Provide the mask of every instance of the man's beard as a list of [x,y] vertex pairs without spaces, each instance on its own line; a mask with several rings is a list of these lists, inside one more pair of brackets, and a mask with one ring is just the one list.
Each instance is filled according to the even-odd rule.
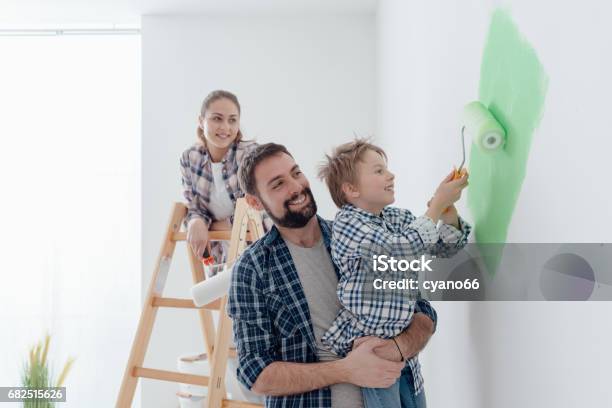
[[[317,206],[311,191],[309,188],[305,188],[302,192],[296,194],[288,200],[284,202],[283,206],[287,212],[280,218],[276,217],[262,199],[261,202],[268,215],[274,222],[278,226],[289,228],[303,228],[317,212]],[[301,193],[305,195],[309,201],[307,205],[299,211],[292,211],[289,206],[289,202],[301,195]]]

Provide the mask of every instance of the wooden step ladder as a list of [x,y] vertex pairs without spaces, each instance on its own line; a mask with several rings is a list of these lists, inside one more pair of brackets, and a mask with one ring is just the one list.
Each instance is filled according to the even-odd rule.
[[[116,408],[127,408],[131,406],[139,378],[145,378],[198,385],[208,387],[208,396],[205,408],[258,408],[262,405],[226,399],[225,386],[225,376],[228,357],[236,357],[235,350],[229,348],[232,332],[231,321],[226,312],[227,295],[199,308],[189,299],[166,298],[162,297],[176,243],[180,241],[186,241],[186,232],[180,230],[187,213],[187,207],[182,203],[175,203],[172,212],[166,233],[147,294],[117,400]],[[196,309],[199,313],[206,351],[210,364],[210,376],[195,375],[143,367],[145,357],[156,316],[159,307]],[[262,236],[264,232],[260,213],[249,207],[244,198],[239,198],[236,203],[232,231],[209,231],[209,241],[229,240],[229,250],[226,263],[232,264],[242,252],[248,242],[254,242]],[[189,257],[194,285],[206,278],[201,260],[189,249]],[[213,309],[219,311],[217,330],[215,330],[212,314]]]

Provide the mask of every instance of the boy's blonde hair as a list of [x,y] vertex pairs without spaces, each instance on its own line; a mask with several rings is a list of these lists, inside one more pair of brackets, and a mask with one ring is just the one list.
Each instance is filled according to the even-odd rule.
[[387,157],[383,149],[370,143],[367,139],[359,138],[353,141],[343,144],[335,148],[331,155],[326,155],[326,160],[318,167],[318,177],[326,183],[335,204],[340,208],[344,205],[349,203],[342,189],[343,183],[349,183],[355,186],[357,179],[357,162],[362,161],[365,154],[369,149],[378,153],[387,161]]

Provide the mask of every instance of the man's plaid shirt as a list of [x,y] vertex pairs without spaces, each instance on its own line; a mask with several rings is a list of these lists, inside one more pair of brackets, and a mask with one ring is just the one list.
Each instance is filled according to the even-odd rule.
[[[339,269],[338,297],[343,307],[330,327],[321,340],[324,345],[338,355],[343,356],[351,350],[353,341],[358,337],[373,336],[384,338],[391,338],[400,334],[411,321],[416,302],[420,297],[419,291],[391,290],[372,290],[372,283],[376,276],[372,269],[372,255],[391,255],[397,259],[408,259],[425,254],[447,257],[454,255],[465,246],[471,228],[463,219],[459,219],[461,231],[452,226],[444,224],[438,230],[432,220],[427,216],[416,217],[408,210],[387,206],[378,216],[347,203],[337,214],[333,225],[331,251],[332,259]],[[423,383],[418,360],[416,355],[407,362],[412,368],[416,394],[422,391]],[[405,272],[392,273],[384,272],[385,277],[399,279],[406,277],[418,279],[418,273],[412,272],[407,276]]]
[[[298,274],[290,253],[275,225],[266,235],[245,250],[234,266],[229,294],[227,310],[233,321],[234,338],[238,354],[238,379],[250,389],[264,368],[275,361],[310,363],[318,362],[316,346],[309,309]],[[331,408],[331,389],[327,387],[301,394],[266,398],[266,407],[283,408]],[[332,222],[318,218],[326,248],[330,252],[332,229]],[[416,310],[427,314],[435,324],[437,320],[436,312],[426,300],[418,300]]]

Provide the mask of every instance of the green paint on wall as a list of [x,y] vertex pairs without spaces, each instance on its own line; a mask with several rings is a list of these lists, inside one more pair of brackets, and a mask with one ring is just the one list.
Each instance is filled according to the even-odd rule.
[[[542,115],[548,83],[547,76],[533,48],[520,33],[506,10],[498,9],[493,14],[484,50],[481,67],[479,98],[506,130],[506,144],[502,150],[493,154],[480,151],[476,146],[472,145],[469,165],[470,175],[468,194],[468,205],[474,218],[476,242],[481,243],[502,243],[506,241],[507,232],[526,172],[526,167],[533,135]],[[501,258],[501,249],[498,257],[493,257],[489,263],[489,272],[493,275]]]

